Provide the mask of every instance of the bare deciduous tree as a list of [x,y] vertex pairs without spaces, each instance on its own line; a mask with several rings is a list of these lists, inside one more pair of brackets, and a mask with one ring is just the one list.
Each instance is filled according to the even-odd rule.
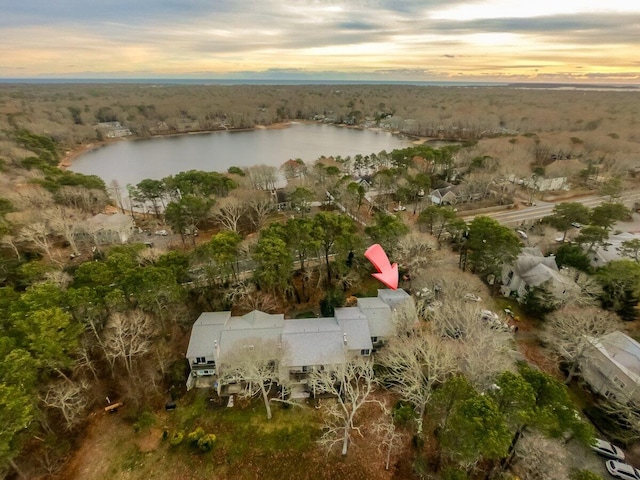
[[125,313],[117,312],[110,316],[103,334],[105,353],[113,371],[115,363],[120,360],[124,365],[130,377],[134,376],[134,360],[146,354],[151,350],[152,340],[157,330],[154,326],[152,318],[140,310],[133,310]]
[[81,220],[81,216],[80,212],[71,208],[58,205],[53,208],[48,210],[46,213],[50,225],[54,232],[62,236],[70,245],[73,254],[77,254],[79,253],[76,241],[77,224]]
[[44,222],[38,221],[22,227],[19,234],[21,240],[34,245],[37,249],[41,250],[45,255],[55,262],[61,264],[60,259],[53,258],[52,250],[52,245],[50,239],[51,229]]
[[261,393],[265,406],[268,420],[272,419],[272,414],[268,395],[271,387],[278,380],[278,363],[281,356],[281,346],[274,340],[265,340],[258,337],[244,339],[236,343],[220,360],[219,370],[223,380],[227,376],[239,379],[245,383],[245,388],[241,395],[250,398]]
[[75,209],[94,215],[102,211],[108,203],[108,198],[105,192],[95,189],[89,189],[81,187],[71,186],[63,186],[57,194],[58,198],[66,205]]
[[226,229],[237,232],[238,228],[238,223],[247,210],[247,207],[244,202],[235,197],[226,197],[219,200],[216,206],[215,217]]
[[410,403],[414,406],[417,415],[418,433],[421,434],[423,429],[423,419],[426,407],[431,398],[434,388],[456,370],[456,360],[454,351],[442,338],[425,332],[410,336],[404,335],[392,339],[382,352],[378,355],[377,359],[386,369],[386,381],[391,384],[404,400]]
[[520,477],[529,480],[569,480],[569,465],[566,448],[557,440],[547,438],[538,433],[532,432],[524,435],[516,449],[516,462],[513,469],[518,473]]
[[65,422],[65,427],[69,430],[79,423],[85,417],[83,415],[88,403],[85,393],[89,386],[85,381],[73,381],[65,379],[52,384],[47,390],[42,400],[46,406],[59,410],[62,415]]
[[61,289],[66,289],[70,285],[74,278],[68,273],[64,271],[60,270],[52,270],[54,271],[49,271],[44,274],[44,283],[52,283]]
[[512,354],[514,350],[513,337],[507,324],[498,318],[480,308],[477,303],[470,303],[461,299],[455,300],[451,299],[438,307],[430,314],[432,332],[448,340],[457,357],[460,370],[474,387],[481,391],[486,391],[491,385],[496,377],[504,371],[513,369],[515,365]]
[[551,350],[558,355],[568,364],[569,370],[565,383],[569,383],[577,372],[579,361],[583,358],[587,351],[592,345],[591,340],[619,329],[621,324],[616,315],[596,307],[585,307],[569,306],[553,312],[546,321],[542,335]]
[[274,313],[278,306],[278,302],[274,295],[270,293],[262,291],[258,291],[253,283],[238,282],[230,287],[225,295],[225,299],[231,303],[247,311],[259,310],[268,313]]
[[21,254],[16,244],[16,237],[12,235],[5,235],[1,237],[0,238],[0,245],[4,245],[11,248],[12,250],[15,254],[18,261],[21,259]]
[[407,269],[412,273],[429,265],[432,259],[432,255],[435,249],[435,244],[431,237],[419,233],[413,232],[401,237],[395,250],[395,260],[401,265]]
[[356,424],[356,416],[359,410],[367,403],[376,402],[369,397],[375,389],[375,380],[372,362],[367,357],[358,357],[344,364],[322,370],[318,369],[313,371],[309,378],[309,384],[316,393],[325,393],[336,397],[336,403],[328,403],[324,417],[324,432],[319,442],[329,451],[336,445],[342,444],[341,454],[346,456],[353,431],[362,434],[360,428]]
[[276,167],[264,165],[257,165],[245,169],[245,173],[254,189],[259,190],[270,190],[275,188],[277,183],[277,174],[278,172]]
[[270,194],[265,191],[245,190],[241,192],[234,192],[244,203],[248,212],[250,213],[251,221],[256,231],[259,231],[262,227],[267,216],[274,210],[275,206],[274,202]]
[[381,453],[385,453],[385,470],[389,470],[390,462],[393,454],[401,448],[404,438],[404,434],[397,429],[393,419],[392,413],[386,404],[381,404],[381,406],[383,413],[376,423],[374,423],[372,429],[379,439],[379,444],[378,449]]

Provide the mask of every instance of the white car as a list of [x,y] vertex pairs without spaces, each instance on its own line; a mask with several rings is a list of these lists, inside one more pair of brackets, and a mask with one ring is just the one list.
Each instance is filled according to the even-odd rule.
[[467,293],[463,296],[466,301],[475,302],[481,302],[482,300],[482,298],[472,293]]
[[623,462],[615,460],[607,460],[606,465],[607,471],[613,476],[625,480],[640,480],[640,471],[637,469]]
[[167,230],[163,230],[165,229],[161,230],[158,230],[153,233],[156,235],[165,236],[169,235],[168,234]]
[[614,445],[607,441],[600,439],[596,438],[591,446],[592,450],[601,455],[610,459],[623,461],[625,458],[624,452],[618,447]]

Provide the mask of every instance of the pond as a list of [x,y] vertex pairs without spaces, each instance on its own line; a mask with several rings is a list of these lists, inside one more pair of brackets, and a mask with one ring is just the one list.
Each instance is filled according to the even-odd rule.
[[309,165],[322,156],[353,156],[357,154],[366,155],[407,147],[411,144],[408,138],[381,131],[344,128],[331,125],[295,123],[286,128],[272,129],[259,129],[237,132],[222,131],[203,134],[193,134],[170,136],[139,140],[123,140],[88,152],[75,159],[69,169],[75,172],[100,176],[108,186],[115,179],[121,186],[136,184],[146,178],[159,179],[190,169],[224,172],[231,166],[245,167],[262,164],[279,167],[288,160],[300,158]]

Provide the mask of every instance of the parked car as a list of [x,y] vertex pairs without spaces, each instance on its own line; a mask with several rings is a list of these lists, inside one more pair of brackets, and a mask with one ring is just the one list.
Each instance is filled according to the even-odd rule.
[[528,239],[528,235],[522,230],[516,230],[516,233],[523,239]]
[[640,480],[640,470],[637,469],[623,462],[616,460],[608,460],[606,463],[606,468],[609,473],[613,476],[625,480]]
[[165,236],[169,235],[168,234],[167,230],[163,230],[165,229],[161,230],[157,230],[153,233],[155,233],[155,235]]
[[596,438],[591,446],[592,450],[601,455],[610,459],[623,461],[625,458],[624,452],[618,447],[605,440],[600,439]]
[[463,296],[466,301],[475,302],[481,302],[482,300],[482,298],[472,293],[467,293]]
[[583,225],[577,222],[573,222],[571,225],[576,228],[582,228]]

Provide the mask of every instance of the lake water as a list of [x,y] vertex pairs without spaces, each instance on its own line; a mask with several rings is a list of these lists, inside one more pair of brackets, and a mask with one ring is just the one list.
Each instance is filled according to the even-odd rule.
[[171,136],[140,140],[123,140],[88,152],[75,159],[69,169],[75,172],[100,176],[107,185],[116,179],[121,186],[134,185],[146,178],[160,179],[190,169],[225,172],[232,166],[245,167],[262,164],[279,167],[288,160],[299,158],[309,165],[322,156],[353,156],[357,154],[367,155],[406,147],[411,144],[407,138],[380,131],[344,128],[328,125],[294,123],[289,128],[275,129],[261,129],[238,132],[223,131],[204,134]]

